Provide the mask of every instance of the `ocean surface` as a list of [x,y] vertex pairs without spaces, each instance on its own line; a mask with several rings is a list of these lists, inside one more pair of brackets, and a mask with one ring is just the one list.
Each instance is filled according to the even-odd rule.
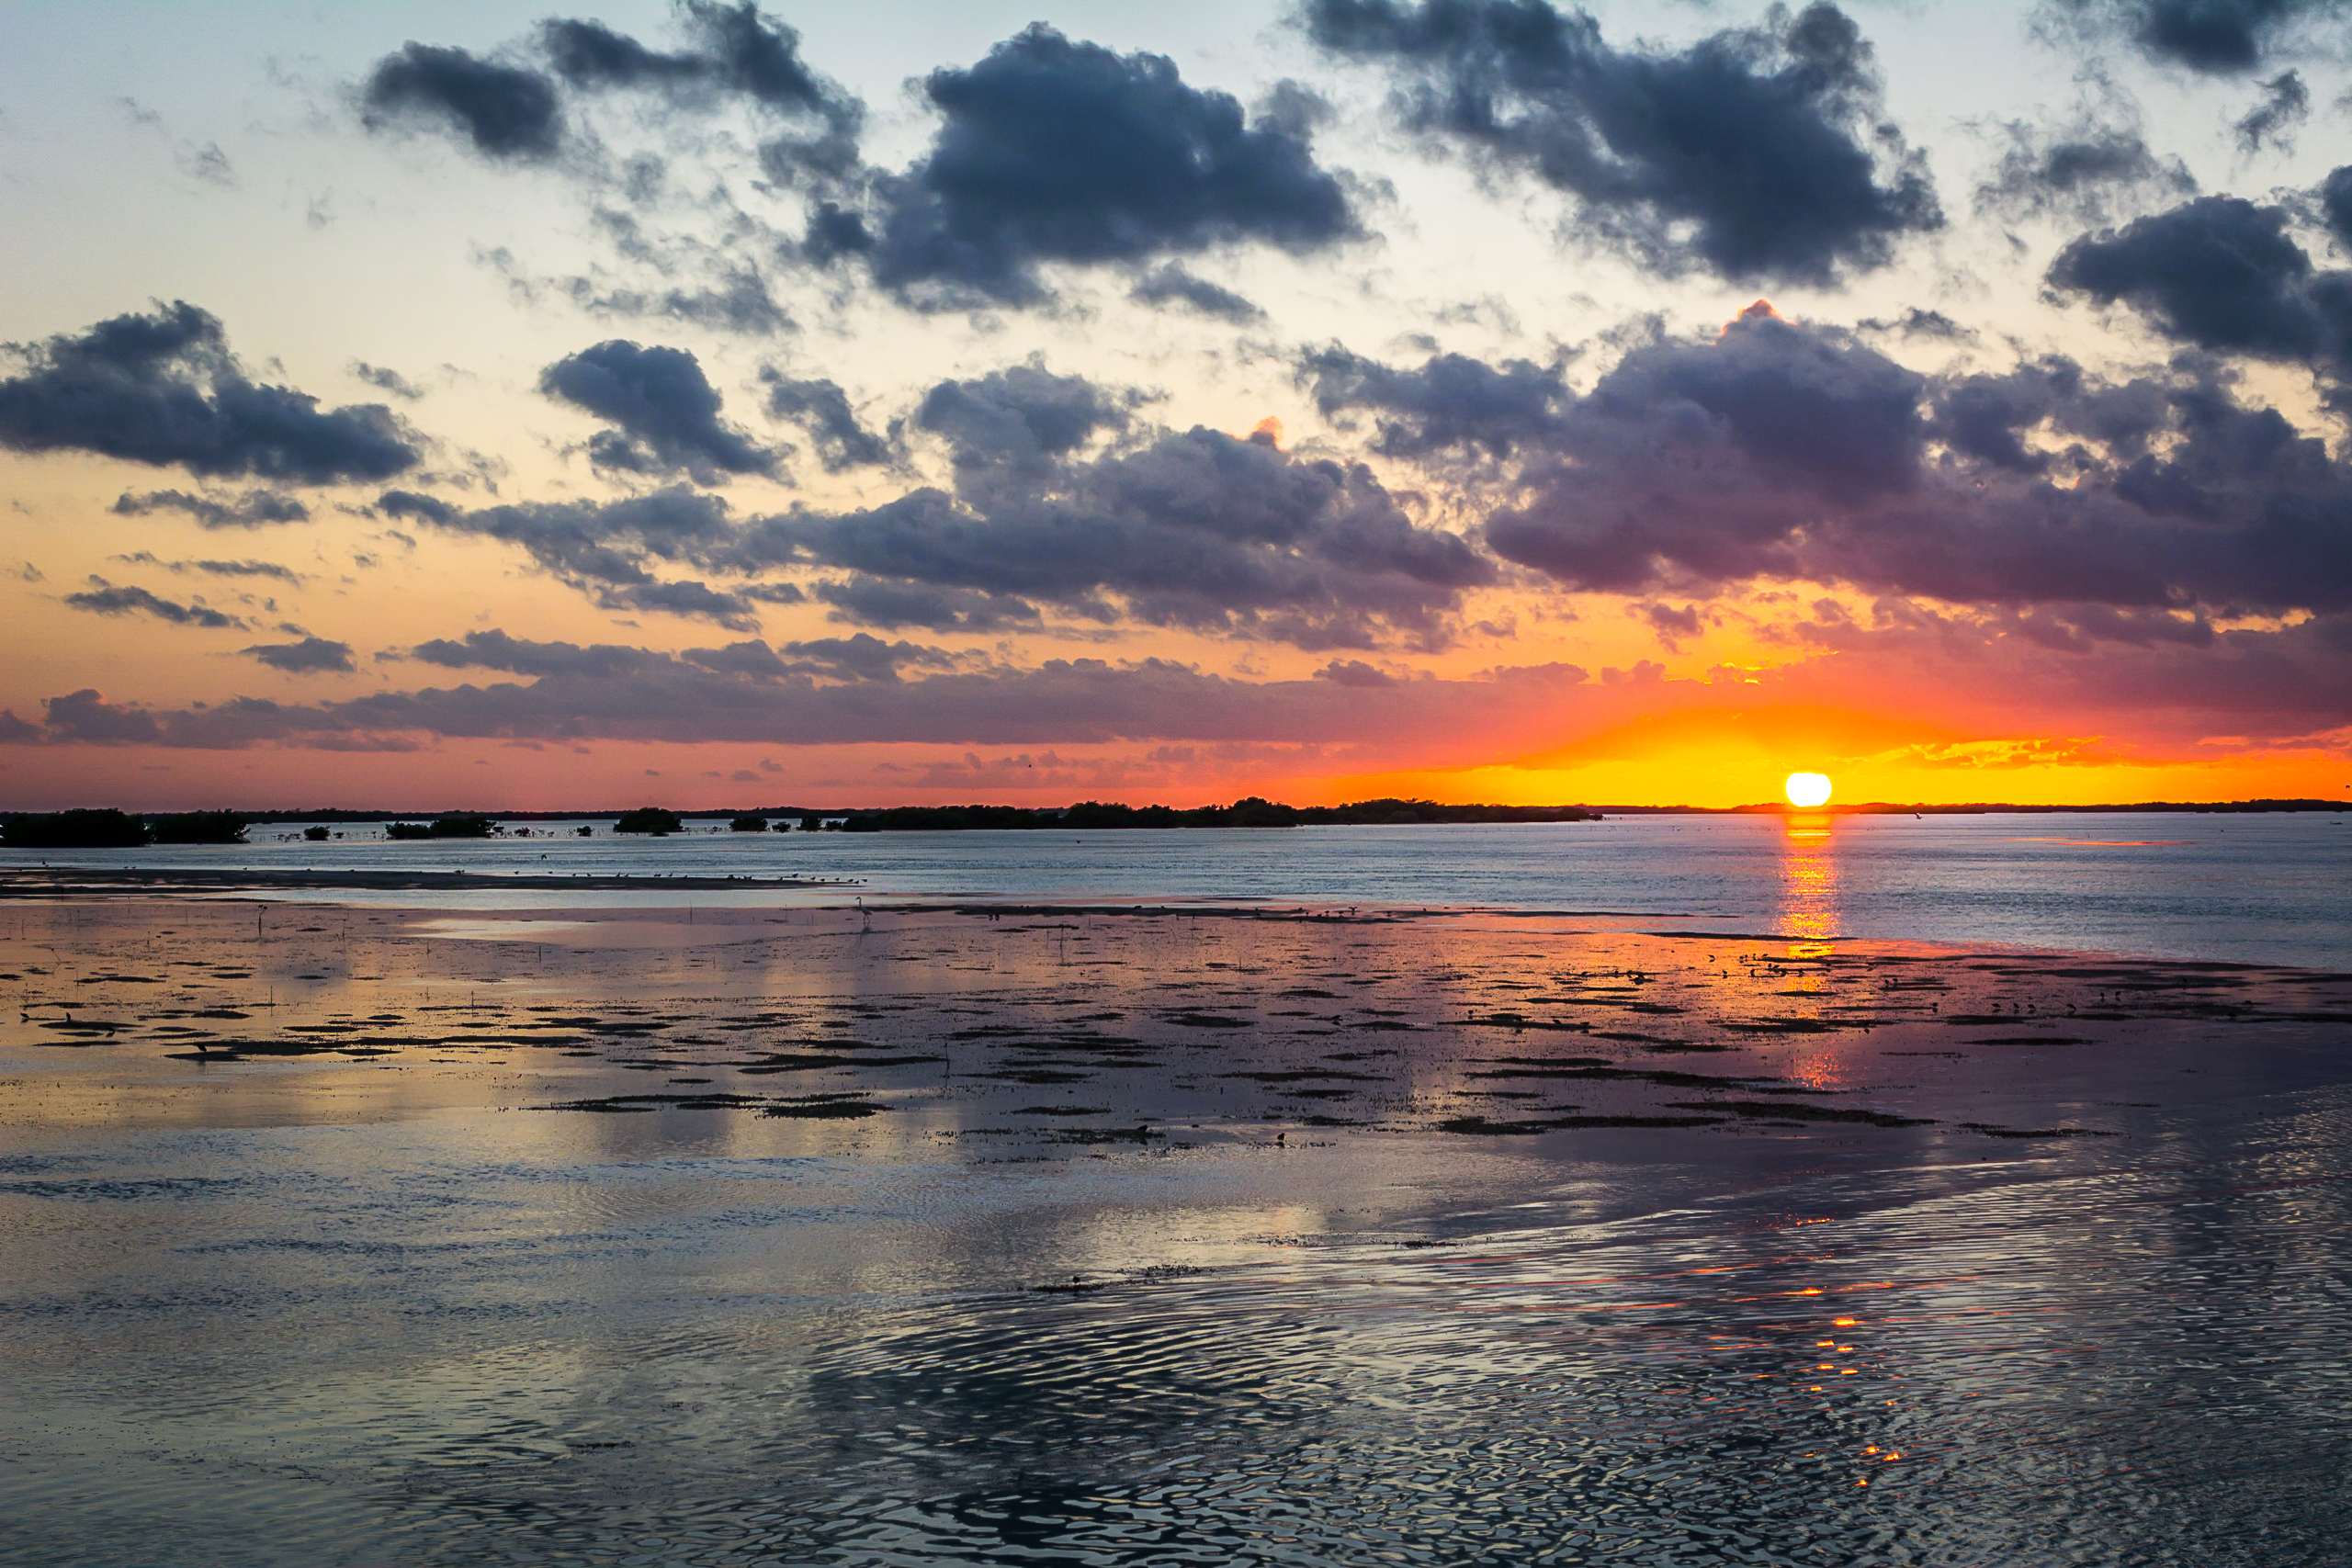
[[[305,892],[273,908],[137,893],[1,904],[0,1296],[0,1565],[826,1564],[847,1568],[1641,1564],[1647,1568],[2344,1568],[2352,1562],[2352,831],[2340,815],[1832,818],[1636,818],[1561,826],[1091,834],[560,836],[459,844],[339,841],[17,857],[56,865],[467,870],[482,891]],[[499,874],[641,875],[644,891],[500,889]],[[662,889],[678,874],[858,879],[825,888]],[[1172,909],[1157,915],[1032,911],[1050,900]],[[1210,918],[1238,904],[1327,919]]]
[[[389,842],[374,829],[336,827],[345,839],[311,845],[293,824],[254,829],[251,845],[14,854],[16,864],[462,870],[490,878],[512,873],[842,878],[855,885],[806,894],[695,892],[700,904],[910,899],[1101,902],[1214,901],[1283,907],[1477,908],[1574,912],[1619,929],[1711,926],[1750,933],[1887,938],[2352,968],[2352,812],[2252,815],[2144,813],[1940,817],[1624,817],[1596,823],[1227,830],[745,834],[708,827],[663,840],[610,835],[609,822],[531,824],[532,838],[457,842]],[[497,890],[476,893],[322,893],[334,901],[511,908],[680,904],[680,894]]]

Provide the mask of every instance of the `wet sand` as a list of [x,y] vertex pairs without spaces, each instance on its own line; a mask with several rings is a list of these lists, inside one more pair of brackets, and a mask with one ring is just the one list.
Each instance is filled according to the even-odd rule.
[[2352,1315],[2352,975],[1737,934],[1611,933],[1573,917],[956,908],[496,911],[105,897],[0,902],[0,1560],[268,1563],[1521,1562],[2333,1563],[2352,1517],[2345,1344]]

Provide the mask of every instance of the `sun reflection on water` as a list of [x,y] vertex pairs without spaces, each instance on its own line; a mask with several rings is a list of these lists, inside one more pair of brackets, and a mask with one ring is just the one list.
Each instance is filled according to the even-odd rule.
[[1838,870],[1835,853],[1832,817],[1826,812],[1794,812],[1786,818],[1780,882],[1780,927],[1784,932],[1796,937],[1817,940],[1832,937],[1838,933]]

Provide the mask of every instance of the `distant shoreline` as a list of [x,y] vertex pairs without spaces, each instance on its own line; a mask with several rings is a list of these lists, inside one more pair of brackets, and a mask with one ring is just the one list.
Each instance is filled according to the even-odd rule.
[[226,869],[194,867],[124,867],[19,864],[0,867],[0,897],[42,897],[115,887],[207,890],[516,891],[747,891],[772,889],[850,891],[864,885],[864,878],[597,873],[567,874],[497,871]]
[[[1802,814],[1838,816],[1902,815],[2256,814],[2352,811],[2352,800],[2295,798],[2205,802],[2157,801],[2091,804],[1837,802]],[[1521,807],[1487,804],[1438,805],[1428,818],[1381,822],[1329,821],[1330,815],[1351,807],[1280,807],[1299,813],[1298,826],[1448,826],[1539,821],[1573,821],[1621,816],[1800,815],[1800,809],[1785,803],[1761,802],[1732,807],[1606,804]],[[369,824],[474,815],[500,822],[605,821],[624,816],[625,809],[533,810],[381,810],[370,808],[322,807],[306,809],[272,808],[232,812],[253,827],[295,823]],[[727,822],[738,818],[839,821],[886,818],[889,814],[972,811],[972,807],[784,807],[680,809],[675,815],[690,822]],[[990,807],[989,813],[1017,811],[1041,819],[1039,827],[1074,826],[1086,830],[1164,830],[1151,827],[1093,821],[1067,824],[1061,818],[1071,807]],[[915,830],[1036,830],[1032,827],[1007,829],[993,824],[959,829],[930,828]],[[43,815],[43,811],[0,809],[0,823],[19,816]],[[1185,821],[1187,827],[1221,827],[1227,824]]]

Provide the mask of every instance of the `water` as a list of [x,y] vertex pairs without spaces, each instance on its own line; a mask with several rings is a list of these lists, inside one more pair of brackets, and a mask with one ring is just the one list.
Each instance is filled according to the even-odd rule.
[[[2352,988],[2341,977],[2036,955],[2083,948],[2349,970],[2345,830],[2333,817],[1841,819],[1649,818],[1555,827],[1097,835],[797,835],[154,851],[53,863],[861,875],[872,922],[820,893],[672,891],[342,894],[273,909],[116,897],[0,907],[0,978],[19,1006],[0,1021],[0,1563],[438,1564],[1853,1564],[2342,1568],[2352,1539]],[[1326,920],[910,912],[888,901],[1059,897],[1089,901],[1578,910],[1583,914]],[[1708,1124],[1471,1132],[1465,1122],[1696,1106]],[[857,1097],[875,1113],[830,1121],[684,1102],[718,1090],[763,1104]],[[1830,935],[1957,942],[1962,951],[1819,943]],[[254,1051],[232,1061],[189,1048],[204,1031]],[[1773,931],[1719,942],[1592,932]],[[595,1048],[509,1032],[562,1024]]]
[[[2352,1377],[2344,1357],[2352,1198],[2342,1090],[2290,1098],[2244,1139],[2177,1121],[2120,1163],[2070,1154],[1993,1168],[1846,1168],[1766,1149],[1737,1162],[1561,1166],[1544,1195],[1412,1221],[1355,1214],[1331,1182],[1285,1203],[1265,1174],[1014,1168],[745,1156],[692,1139],[598,1156],[490,1124],[147,1135],[116,1150],[121,1173],[101,1179],[70,1156],[18,1156],[0,1179],[13,1208],[42,1208],[51,1243],[116,1266],[84,1294],[11,1287],[0,1557],[14,1562],[1311,1563],[2334,1564],[2352,1529]],[[1187,1257],[1194,1267],[1059,1300],[1011,1288],[1025,1269]],[[1378,1209],[1436,1185],[1401,1151],[1352,1166]]]
[[[570,834],[571,824],[533,825],[535,837],[449,844],[354,840],[312,846],[283,826],[254,830],[254,845],[47,853],[17,860],[57,865],[378,870],[424,867],[481,874],[797,875],[863,879],[850,893],[873,898],[1129,901],[1194,899],[1282,905],[1584,910],[1627,929],[1677,922],[1741,931],[2006,944],[2352,969],[2352,815],[2104,814],[1912,818],[1630,817],[1586,824],[1091,833],[691,834],[659,840]],[[477,894],[330,894],[334,898],[488,908],[680,903],[677,893],[574,895],[492,889]],[[793,901],[765,891],[694,894],[703,904]]]

